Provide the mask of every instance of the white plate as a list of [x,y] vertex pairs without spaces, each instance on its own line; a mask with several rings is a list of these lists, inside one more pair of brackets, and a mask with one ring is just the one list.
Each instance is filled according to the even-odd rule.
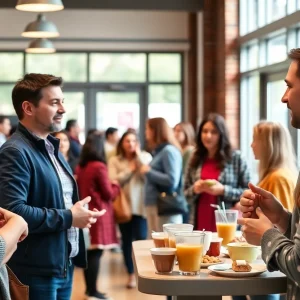
[[[217,269],[223,266],[221,265],[213,266],[209,266],[208,269],[221,276],[228,277],[250,277],[257,276],[260,274],[261,274],[267,270],[266,267],[266,265],[262,264],[250,264],[252,268],[253,269],[249,272],[236,272],[231,269],[232,268],[225,270],[219,270]],[[231,265],[227,264],[226,265],[226,266],[231,267]]]
[[219,264],[222,264],[224,261],[224,259],[220,259],[221,261],[220,262],[212,263],[201,263],[201,268],[207,268],[207,267]]

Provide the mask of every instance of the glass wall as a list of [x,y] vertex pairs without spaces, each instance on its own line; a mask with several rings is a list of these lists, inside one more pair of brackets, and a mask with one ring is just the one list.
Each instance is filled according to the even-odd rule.
[[[251,147],[252,135],[253,126],[260,120],[265,119],[282,123],[285,127],[289,128],[296,148],[300,149],[300,140],[292,131],[289,122],[289,117],[288,110],[285,104],[280,102],[286,88],[284,80],[289,64],[287,54],[290,49],[300,47],[300,24],[296,22],[294,17],[289,17],[290,14],[296,13],[300,15],[300,0],[240,0],[240,35],[243,42],[240,46],[240,71],[241,75],[240,100],[241,148],[242,152],[246,156],[250,166],[252,173],[257,180],[257,163],[254,159]],[[285,17],[285,20],[278,24],[285,24],[280,28],[274,25],[277,31],[272,31],[268,25]],[[263,30],[260,29],[265,26]]]
[[[16,81],[26,73],[45,73],[63,77],[66,94],[65,104],[69,112],[65,119],[70,117],[78,119],[82,128],[85,128],[87,114],[94,120],[88,126],[101,126],[101,129],[109,123],[103,121],[107,116],[99,116],[99,114],[109,114],[106,108],[116,103],[122,102],[122,106],[118,106],[118,111],[122,108],[121,116],[133,112],[135,126],[148,117],[165,117],[172,127],[182,119],[183,71],[183,64],[182,53],[146,53],[132,52],[128,53],[102,52],[66,52],[51,54],[27,54],[19,52],[0,52],[0,114],[15,115],[11,102],[11,90]],[[121,95],[113,92],[125,91],[134,89],[139,91],[138,101],[134,98],[135,107],[131,101],[135,96],[124,93]],[[122,127],[124,123],[124,118],[119,117],[120,123],[113,123]],[[116,94],[119,100],[115,103]],[[143,115],[143,120],[140,120]]]
[[240,35],[242,36],[249,33],[254,31],[264,26],[280,19],[286,16],[291,14],[300,9],[300,0],[240,0]]

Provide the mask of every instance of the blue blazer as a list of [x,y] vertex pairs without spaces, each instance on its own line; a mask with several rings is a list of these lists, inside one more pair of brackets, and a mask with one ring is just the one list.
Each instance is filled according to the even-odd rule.
[[[69,249],[67,231],[72,225],[72,212],[65,208],[61,182],[45,146],[45,141],[31,134],[20,122],[14,135],[0,148],[0,206],[22,216],[29,225],[29,235],[22,243],[18,244],[18,248],[8,263],[12,270],[18,273],[64,277],[69,261]],[[55,155],[57,159],[72,178],[74,190],[73,195],[73,204],[79,200],[76,182],[72,175],[71,169],[58,150],[59,146],[59,140],[49,135],[48,140],[55,146]],[[79,254],[74,258],[74,264],[82,267],[86,267],[86,258],[82,230],[80,230],[79,243]]]

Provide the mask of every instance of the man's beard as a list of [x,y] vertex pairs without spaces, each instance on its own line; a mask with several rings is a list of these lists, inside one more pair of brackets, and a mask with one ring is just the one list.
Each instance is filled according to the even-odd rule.
[[60,125],[62,124],[52,123],[49,127],[49,131],[52,132],[57,132],[61,131],[62,126]]

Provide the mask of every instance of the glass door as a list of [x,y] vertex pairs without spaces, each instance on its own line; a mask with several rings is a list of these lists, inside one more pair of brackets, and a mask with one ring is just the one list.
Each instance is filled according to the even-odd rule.
[[95,122],[97,130],[105,131],[109,127],[113,127],[118,128],[120,136],[129,128],[136,130],[140,137],[141,141],[144,141],[145,113],[143,96],[144,94],[142,89],[136,88],[137,89],[113,90],[95,90],[95,96],[96,106],[95,113],[96,115]]
[[84,90],[70,89],[65,89],[64,87],[63,91],[64,97],[64,105],[66,112],[64,115],[62,123],[62,128],[64,129],[68,120],[73,119],[77,120],[78,123],[81,129],[81,132],[79,138],[82,145],[85,141],[86,117],[85,91]]

